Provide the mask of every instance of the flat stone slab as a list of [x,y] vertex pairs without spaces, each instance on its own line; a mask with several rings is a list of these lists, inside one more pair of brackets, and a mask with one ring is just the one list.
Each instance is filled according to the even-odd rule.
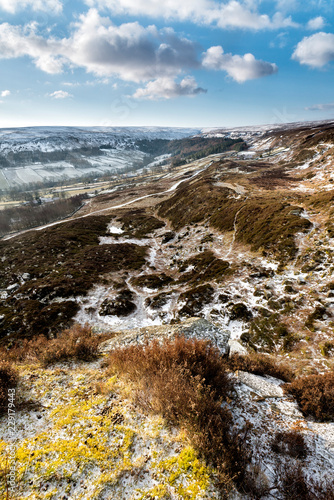
[[282,388],[278,384],[272,382],[264,377],[252,374],[246,372],[238,371],[238,380],[246,385],[252,389],[261,397],[265,398],[269,397],[278,398],[282,398],[284,394]]

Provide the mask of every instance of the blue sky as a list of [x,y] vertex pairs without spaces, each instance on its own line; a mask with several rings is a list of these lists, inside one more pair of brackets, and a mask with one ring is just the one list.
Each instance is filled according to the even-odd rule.
[[0,0],[0,127],[51,125],[95,126],[176,126],[209,127],[249,125],[334,118],[333,78],[334,72],[334,0],[279,0],[275,1],[247,0],[87,0],[81,1],[59,0]]

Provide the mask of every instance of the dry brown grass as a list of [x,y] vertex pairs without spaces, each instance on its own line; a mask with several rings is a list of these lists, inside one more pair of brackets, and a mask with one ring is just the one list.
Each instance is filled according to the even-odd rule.
[[2,349],[0,355],[4,355],[9,359],[15,362],[21,362],[25,361],[38,362],[45,366],[58,362],[72,359],[73,360],[91,361],[99,356],[99,345],[106,339],[111,338],[112,334],[97,335],[92,331],[91,327],[76,324],[69,329],[64,330],[57,338],[49,340],[44,335],[31,340],[24,340],[17,342],[13,348],[7,351]]
[[226,362],[228,367],[232,370],[235,371],[239,370],[244,371],[258,375],[269,375],[278,378],[287,382],[291,382],[294,377],[294,373],[286,363],[281,362],[279,363],[274,357],[256,353],[251,353],[245,356],[237,354],[233,354]]
[[313,375],[297,378],[291,383],[284,386],[285,391],[295,397],[304,415],[311,415],[318,421],[333,421],[334,417],[334,371],[319,375]]
[[284,500],[334,500],[334,481],[325,477],[318,480],[306,476],[300,462],[296,461],[286,460],[278,467],[278,488]]
[[143,346],[132,346],[112,351],[109,358],[109,370],[126,376],[137,385],[136,401],[145,411],[162,414],[170,424],[179,425],[186,429],[189,440],[204,458],[218,470],[220,490],[224,499],[230,489],[232,479],[239,485],[242,481],[250,457],[245,444],[247,429],[237,432],[232,430],[233,423],[231,413],[221,405],[230,397],[233,385],[226,371],[226,366],[220,355],[219,351],[206,341],[179,337],[172,341],[167,340],[161,344],[156,341]]

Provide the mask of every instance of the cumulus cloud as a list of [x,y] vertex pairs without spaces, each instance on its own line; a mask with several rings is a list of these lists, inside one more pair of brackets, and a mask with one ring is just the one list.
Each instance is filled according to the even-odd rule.
[[222,47],[211,47],[205,54],[202,62],[199,53],[199,47],[189,39],[178,36],[171,27],[159,30],[154,26],[143,27],[137,22],[114,25],[109,18],[100,16],[96,9],[91,9],[85,14],[80,16],[77,22],[72,27],[72,34],[67,38],[44,37],[38,34],[38,25],[32,24],[25,27],[13,26],[7,23],[0,24],[0,58],[10,59],[27,56],[32,59],[36,67],[49,74],[61,73],[65,67],[80,67],[100,78],[104,83],[108,77],[117,77],[123,80],[139,83],[150,83],[144,88],[140,89],[142,97],[156,95],[165,98],[174,95],[192,95],[201,91],[190,77],[186,77],[179,83],[175,82],[176,77],[192,69],[205,69],[224,70],[236,81],[241,82],[275,73],[277,69],[276,65],[258,60],[250,53],[242,56],[223,53]]
[[133,96],[135,98],[152,100],[169,99],[184,96],[193,97],[201,93],[206,93],[207,91],[197,85],[196,80],[192,77],[189,76],[182,79],[181,83],[177,83],[174,79],[167,77],[161,78],[148,82],[146,86],[137,90]]
[[72,95],[66,91],[60,90],[58,91],[56,91],[50,94],[49,93],[49,97],[56,99],[63,99],[67,98],[72,97]]
[[71,38],[63,41],[62,53],[75,65],[84,67],[89,71],[101,76],[117,75],[123,79],[137,82],[150,80],[162,76],[175,75],[184,68],[197,67],[197,49],[194,43],[187,39],[178,37],[171,28],[158,31],[155,26],[143,27],[138,22],[128,23],[116,26],[107,18],[102,18],[95,9],[91,9],[86,15],[82,15]]
[[35,11],[44,11],[56,13],[60,13],[62,10],[62,3],[58,0],[0,0],[0,9],[13,14],[20,10],[23,10],[27,8],[30,8]]
[[48,73],[53,74],[62,72],[64,65],[84,67],[87,71],[102,77],[114,75],[126,80],[138,82],[151,80],[163,76],[174,76],[186,68],[194,68],[199,66],[196,45],[188,39],[178,37],[172,29],[166,29],[159,31],[153,26],[144,28],[137,22],[123,24],[117,27],[107,18],[101,17],[95,9],[91,9],[87,14],[81,16],[78,22],[74,26],[72,35],[68,38],[59,39],[51,38],[43,38],[36,33],[36,26],[30,26],[29,29],[4,23],[0,25],[0,58],[15,58],[25,56],[30,56],[38,68]]
[[178,0],[165,0],[163,3],[156,0],[86,0],[87,4],[92,7],[96,6],[101,9],[108,9],[114,14],[129,14],[135,16],[148,16],[154,18],[159,18],[174,19],[183,21],[188,20],[198,24],[215,25],[222,28],[240,28],[257,30],[266,29],[275,29],[290,26],[297,26],[290,17],[285,17],[278,12],[271,18],[265,14],[260,14],[257,9],[257,2],[231,0],[225,3],[211,0],[184,0],[181,2]]
[[277,8],[283,11],[289,11],[294,10],[298,8],[298,0],[276,0],[276,8]]
[[308,37],[304,37],[298,44],[292,56],[293,59],[305,65],[316,68],[320,68],[322,67],[334,59],[334,34],[330,33],[319,32]]
[[307,28],[310,30],[315,31],[322,29],[325,25],[325,21],[323,17],[322,16],[318,16],[309,20],[307,24]]
[[11,95],[11,94],[10,90],[3,90],[5,91],[1,91],[1,97],[6,97],[10,95]]
[[324,104],[318,104],[308,107],[305,108],[305,110],[310,111],[330,111],[334,109],[334,103],[326,103]]
[[274,74],[279,70],[275,64],[255,59],[254,55],[249,53],[242,56],[239,55],[225,54],[221,46],[213,46],[204,53],[203,62],[203,67],[209,69],[226,71],[230,77],[239,83],[242,83],[248,80],[255,79]]

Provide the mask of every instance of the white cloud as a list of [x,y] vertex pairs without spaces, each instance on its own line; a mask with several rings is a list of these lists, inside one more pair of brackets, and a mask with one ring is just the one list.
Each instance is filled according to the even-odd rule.
[[296,10],[298,7],[298,0],[276,0],[276,6],[279,10],[283,11],[287,11]]
[[25,56],[31,57],[38,68],[48,73],[53,74],[62,72],[64,65],[84,67],[87,71],[102,77],[117,76],[124,80],[139,82],[154,79],[165,76],[174,76],[184,69],[198,67],[200,64],[198,60],[196,45],[188,39],[178,37],[173,30],[169,28],[159,31],[153,26],[145,28],[136,22],[123,24],[119,26],[113,25],[109,19],[100,17],[95,9],[91,9],[86,15],[82,15],[79,21],[75,26],[71,37],[59,40],[52,38],[44,38],[36,34],[36,27],[30,27],[28,31],[17,26],[13,26],[6,23],[0,24],[0,58],[15,58]]
[[67,98],[72,97],[72,95],[66,91],[60,90],[58,91],[56,91],[50,94],[47,95],[50,97],[56,99],[63,99]]
[[206,90],[198,86],[194,78],[189,76],[182,79],[181,83],[177,83],[174,79],[167,77],[161,78],[148,82],[146,86],[137,90],[133,96],[135,98],[152,100],[169,99],[184,96],[193,97],[201,93],[206,93]]
[[3,90],[5,91],[1,91],[1,97],[6,97],[10,95],[11,95],[11,94],[10,90]]
[[306,109],[304,110],[311,111],[330,111],[334,109],[334,103],[326,103],[324,104],[319,104],[304,108]]
[[82,83],[76,82],[63,82],[62,84],[63,86],[72,87],[78,87],[82,85]]
[[80,67],[100,78],[99,83],[108,83],[108,78],[115,77],[136,83],[149,82],[147,87],[140,89],[143,98],[155,94],[165,98],[172,95],[193,95],[204,89],[198,89],[195,82],[188,77],[176,84],[175,78],[191,69],[205,69],[224,70],[235,80],[239,82],[268,75],[277,72],[277,65],[257,60],[252,54],[240,55],[224,54],[222,47],[211,47],[204,55],[203,61],[200,60],[197,44],[186,38],[180,37],[170,28],[159,30],[154,26],[143,27],[137,22],[127,23],[115,26],[108,17],[101,17],[95,9],[91,9],[85,14],[80,16],[79,20],[72,27],[72,34],[68,38],[58,39],[51,37],[44,37],[38,34],[38,25],[30,24],[25,27],[13,26],[7,23],[0,24],[0,58],[9,59],[27,56],[31,58],[38,69],[50,74],[61,73],[66,66],[70,68]]
[[334,34],[330,33],[319,32],[308,37],[304,37],[298,44],[292,56],[293,59],[303,64],[316,68],[321,68],[329,62],[334,60]]
[[43,11],[56,13],[60,13],[62,10],[62,3],[58,0],[0,0],[0,9],[4,10],[10,13],[14,13],[20,10],[23,10],[27,8],[30,8],[35,11]]
[[198,64],[195,44],[185,38],[180,38],[169,28],[158,32],[155,26],[143,27],[137,22],[123,24],[116,27],[108,18],[102,18],[95,9],[91,9],[86,15],[82,15],[71,38],[63,41],[62,52],[73,65],[84,67],[88,71],[100,76],[118,75],[121,79],[139,82],[154,79],[160,76],[175,75],[184,68],[194,67]]
[[255,59],[254,55],[249,53],[242,56],[229,54],[225,54],[221,46],[214,46],[207,50],[208,51],[204,54],[203,63],[203,67],[209,69],[226,71],[230,77],[239,83],[244,82],[248,80],[255,79],[273,74],[279,70],[275,64]]
[[224,3],[212,0],[174,0],[165,0],[163,3],[156,0],[85,0],[90,7],[97,7],[101,9],[108,9],[114,14],[129,14],[135,16],[148,16],[154,18],[161,18],[181,20],[189,20],[198,24],[215,25],[222,28],[239,28],[259,30],[264,29],[275,29],[290,26],[297,26],[290,17],[285,18],[278,12],[271,18],[265,14],[260,14],[257,9],[257,2],[249,1],[242,2],[234,0]]
[[16,58],[24,56],[30,56],[34,61],[37,67],[46,72],[52,74],[61,72],[64,61],[60,58],[61,48],[61,43],[51,39],[49,40],[35,34],[36,27],[29,26],[28,31],[18,26],[13,26],[7,23],[0,24],[0,25],[0,59],[5,59]]
[[316,31],[322,29],[325,25],[325,20],[322,16],[318,16],[309,20],[307,24],[307,28],[310,30]]

